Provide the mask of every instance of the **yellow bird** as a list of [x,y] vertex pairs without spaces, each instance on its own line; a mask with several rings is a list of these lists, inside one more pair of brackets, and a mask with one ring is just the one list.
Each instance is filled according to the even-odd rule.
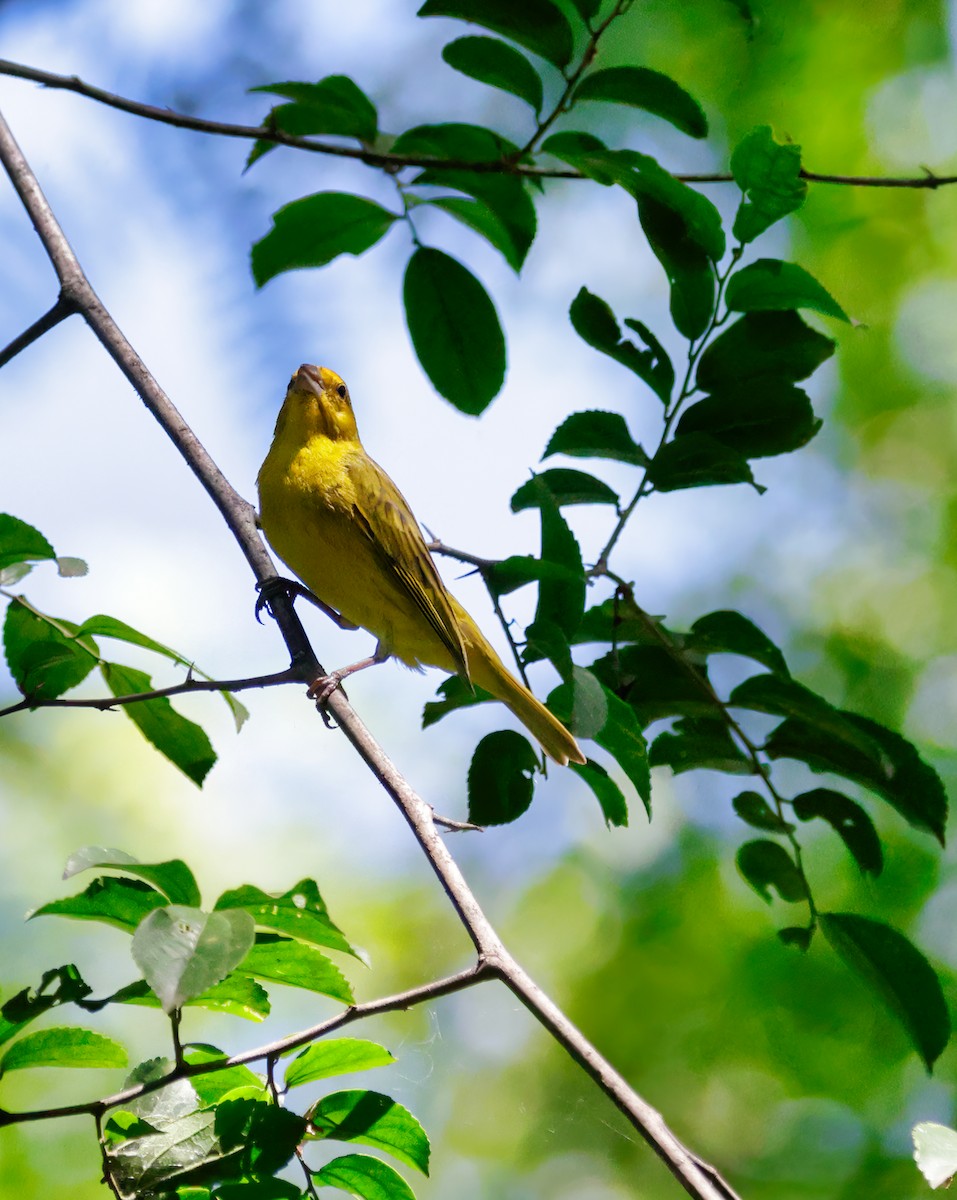
[[348,390],[340,376],[326,368],[303,364],[293,376],[277,421],[274,439],[258,476],[262,528],[276,553],[341,624],[365,628],[379,640],[374,656],[315,681],[309,694],[328,695],[346,675],[392,656],[412,668],[432,666],[461,675],[504,702],[558,764],[587,761],[573,737],[539,700],[509,672],[473,620],[443,585],[414,515],[393,481],[366,453],[359,438]]

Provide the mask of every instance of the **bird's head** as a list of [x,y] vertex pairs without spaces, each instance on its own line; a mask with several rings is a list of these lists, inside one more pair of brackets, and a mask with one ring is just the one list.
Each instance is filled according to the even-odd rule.
[[358,434],[348,389],[340,376],[328,368],[303,363],[292,376],[277,426],[291,426],[297,433],[297,439],[304,442],[313,436],[324,436],[332,440],[358,440]]

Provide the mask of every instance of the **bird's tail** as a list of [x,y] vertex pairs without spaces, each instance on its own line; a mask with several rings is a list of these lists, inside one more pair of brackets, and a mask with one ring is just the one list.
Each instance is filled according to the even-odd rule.
[[584,764],[586,760],[574,737],[565,727],[525,686],[508,671],[495,651],[461,607],[455,602],[458,617],[466,616],[462,623],[471,682],[489,692],[504,703],[539,742],[546,753],[560,765],[566,765],[571,762]]

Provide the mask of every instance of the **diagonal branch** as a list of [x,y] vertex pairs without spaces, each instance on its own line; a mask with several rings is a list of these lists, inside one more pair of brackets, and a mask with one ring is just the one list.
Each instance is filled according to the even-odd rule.
[[[382,750],[339,689],[331,695],[327,705],[339,727],[399,809],[461,921],[484,967],[498,976],[622,1112],[689,1194],[699,1200],[735,1200],[735,1195],[712,1167],[703,1163],[671,1132],[658,1112],[642,1099],[528,976],[505,947],[482,910],[458,866],[438,832],[431,808],[413,789]],[[230,485],[201,442],[166,395],[96,295],[5,121],[0,115],[0,158],[56,270],[65,302],[74,304],[175,446],[219,510],[261,586],[277,574],[257,529],[253,508]],[[322,672],[285,589],[278,589],[269,602],[293,663],[306,679]]]

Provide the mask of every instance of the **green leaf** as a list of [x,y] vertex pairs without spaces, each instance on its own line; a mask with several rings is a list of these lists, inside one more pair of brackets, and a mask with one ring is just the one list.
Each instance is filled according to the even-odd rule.
[[705,138],[708,132],[707,120],[701,106],[684,89],[668,76],[647,68],[631,66],[618,66],[592,72],[582,79],[572,96],[572,104],[584,100],[597,100],[615,102],[639,108],[662,118],[693,138]]
[[370,1156],[357,1154],[338,1157],[328,1163],[313,1175],[314,1182],[322,1186],[336,1187],[364,1200],[415,1200],[414,1193],[407,1183],[390,1165]]
[[591,410],[570,414],[552,434],[542,458],[561,453],[573,457],[600,457],[624,462],[638,466],[646,466],[649,460],[642,448],[632,438],[624,418],[618,413]]
[[192,662],[173,649],[138,631],[121,620],[102,614],[88,618],[79,628],[78,635],[91,635],[112,638],[136,645],[166,657],[180,665],[191,667]]
[[918,1167],[932,1189],[950,1185],[957,1171],[957,1132],[946,1126],[932,1122],[920,1122],[913,1127],[914,1156]]
[[881,922],[850,913],[822,913],[819,917],[821,928],[829,944],[846,965],[859,973],[877,993],[901,1025],[929,1071],[948,1043],[951,1027],[946,1002],[937,976],[927,960],[900,932]]
[[670,716],[714,716],[717,710],[707,682],[706,660],[691,653],[681,657],[656,642],[646,645],[626,645],[596,661],[591,668],[603,683],[626,701],[642,725]]
[[[572,731],[577,737],[594,738],[607,726],[609,715],[609,703],[604,686],[590,671],[571,662],[570,653],[565,642],[566,665],[554,651],[547,655],[556,665],[565,681],[552,691],[548,698],[548,706]],[[540,644],[548,645],[544,639]]]
[[748,884],[770,905],[773,899],[770,888],[774,888],[783,900],[794,903],[807,900],[807,889],[803,876],[786,850],[778,843],[763,839],[748,842],[741,846],[736,857],[738,869]]
[[271,110],[269,122],[272,127],[297,136],[320,134],[353,137],[366,144],[374,143],[377,136],[377,114],[375,106],[350,77],[332,74],[315,83],[293,81],[264,85],[249,89],[253,93],[264,93],[282,96],[294,102]]
[[697,433],[706,434],[747,458],[772,456],[793,451],[807,444],[821,428],[822,422],[815,417],[809,398],[803,390],[786,383],[765,383],[758,388],[747,384],[703,398],[684,411],[676,428],[676,437]]
[[815,927],[807,927],[797,926],[778,929],[778,937],[784,945],[800,950],[805,954],[810,947]]
[[587,24],[598,14],[601,6],[601,0],[572,0],[575,9],[581,17],[583,21]]
[[609,485],[587,473],[572,469],[556,468],[540,472],[518,488],[511,498],[510,505],[513,512],[542,507],[542,483],[558,506],[586,504],[610,504],[618,508],[619,496]]
[[660,343],[642,323],[627,319],[626,324],[638,333],[648,349],[641,350],[631,341],[625,340],[612,311],[606,302],[583,287],[572,302],[569,313],[571,322],[577,334],[589,345],[612,358],[633,372],[647,384],[663,402],[667,402],[674,385],[674,370],[670,360]]
[[[200,786],[215,762],[217,757],[202,727],[178,713],[167,698],[161,697],[124,705],[122,710],[138,728],[147,740],[195,783]],[[112,693],[116,696],[125,696],[152,691],[152,681],[146,673],[114,663],[102,662],[101,671]]]
[[639,219],[652,251],[663,267],[671,289],[670,311],[676,327],[689,342],[701,337],[707,330],[714,314],[717,288],[712,259],[690,234],[688,225],[682,214],[651,197],[638,197]]
[[341,1075],[388,1065],[395,1061],[394,1056],[382,1046],[363,1039],[341,1038],[313,1044],[296,1057],[286,1069],[284,1079],[286,1087],[291,1088],[332,1076]]
[[37,529],[16,517],[5,513],[0,513],[0,571],[14,564],[57,558],[54,549],[49,542]]
[[495,213],[490,210],[484,202],[467,197],[449,196],[442,196],[422,201],[429,206],[447,212],[457,220],[480,234],[495,248],[500,251],[508,264],[517,273],[521,270],[524,255],[516,245],[511,233]]
[[571,574],[568,580],[541,579],[539,586],[539,596],[534,619],[536,623],[553,622],[569,639],[579,625],[584,609],[586,586],[580,549],[545,480],[541,475],[533,477],[532,484],[538,490],[541,522],[541,558],[564,567]]
[[0,1074],[19,1069],[41,1067],[85,1068],[112,1068],[125,1066],[128,1060],[125,1049],[112,1039],[92,1030],[70,1027],[51,1027],[25,1035],[8,1047],[0,1060]]
[[543,100],[543,83],[533,65],[518,51],[497,39],[471,36],[457,39],[443,48],[442,57],[450,66],[464,74],[481,82],[513,94],[531,106],[537,117],[540,113]]
[[[932,833],[943,845],[947,815],[947,797],[939,776],[920,756],[912,744],[897,734],[864,717],[841,711],[838,715],[855,728],[862,741],[858,746],[838,735],[793,718],[787,719],[772,732],[763,749],[773,758],[795,758],[806,763],[812,770],[832,772],[859,783],[883,798],[912,826]],[[875,749],[869,753],[861,748],[869,742]]]
[[836,343],[810,327],[793,311],[747,313],[708,344],[700,358],[696,374],[696,386],[705,392],[716,392],[739,385],[762,385],[766,383],[798,382],[809,376],[834,353]]
[[774,310],[809,309],[848,322],[850,318],[819,282],[804,269],[792,263],[762,258],[740,269],[730,277],[724,298],[730,311],[750,312]]
[[735,813],[743,820],[752,827],[781,834],[793,830],[794,826],[786,822],[773,810],[759,793],[752,791],[744,791],[734,798],[732,803]]
[[531,804],[534,788],[534,775],[539,766],[538,756],[527,739],[513,730],[502,730],[486,735],[479,743],[472,758],[468,773],[468,821],[484,826],[504,824],[513,821],[523,814]]
[[312,945],[325,946],[357,957],[361,957],[330,918],[324,901],[314,880],[305,878],[284,894],[271,894],[249,884],[221,894],[214,907],[215,911],[242,909],[253,917],[257,927],[270,930]]
[[[498,598],[530,583],[546,579],[567,582],[577,581],[580,577],[578,573],[559,564],[538,559],[531,556],[512,556],[507,559],[495,562],[483,572],[486,584],[491,592]],[[488,699],[488,693],[483,693],[475,699]]]
[[422,728],[424,729],[436,723],[449,713],[458,709],[474,705],[492,699],[492,695],[479,688],[470,688],[468,683],[459,676],[452,676],[438,686],[437,694],[441,699],[428,702],[423,707]]
[[85,560],[77,557],[67,556],[57,556],[56,561],[57,562],[58,574],[62,577],[81,577],[89,574],[89,567]]
[[354,1003],[352,989],[342,973],[328,957],[312,946],[288,939],[275,938],[270,935],[257,935],[256,942],[241,963],[240,970],[259,979],[307,990],[331,997],[346,1004]]
[[756,675],[745,680],[731,691],[728,704],[756,711],[797,718],[812,723],[822,731],[840,738],[857,750],[877,760],[881,752],[875,741],[847,719],[845,715],[815,693],[794,680],[776,675]]
[[730,653],[740,655],[761,663],[775,674],[789,679],[789,672],[782,652],[755,624],[738,612],[731,610],[720,610],[701,617],[693,623],[689,641],[699,653],[707,655],[715,653]]
[[653,632],[654,620],[642,614],[628,598],[615,595],[586,610],[582,620],[572,639],[575,644],[584,644],[594,642],[604,642],[618,644],[635,641],[653,644],[656,640]]
[[[484,126],[459,122],[418,125],[399,134],[391,146],[391,154],[409,158],[430,158],[477,162],[495,162],[518,153],[519,147],[495,131]],[[428,182],[431,175],[431,169],[414,181],[418,184]],[[444,164],[437,161],[435,168],[441,170]]]
[[801,152],[799,146],[777,142],[769,126],[758,126],[739,143],[731,157],[731,171],[744,196],[734,221],[733,234],[741,244],[751,242],[778,220],[802,206],[807,196],[807,183],[801,177]]
[[25,988],[5,1001],[0,1010],[0,1044],[8,1041],[30,1022],[54,1008],[69,1003],[81,1003],[92,991],[73,964],[66,964],[44,972],[36,989]]
[[86,846],[72,853],[65,864],[63,878],[67,879],[86,870],[105,867],[115,869],[144,880],[162,892],[170,902],[194,907],[200,905],[200,892],[194,876],[182,860],[176,859],[157,864],[143,864],[124,851],[101,846]]
[[323,266],[342,254],[361,255],[383,237],[398,217],[374,202],[359,196],[334,192],[324,192],[301,198],[282,207],[273,214],[273,228],[253,245],[251,263],[255,283],[260,287],[280,273],[295,269]]
[[667,766],[676,774],[696,769],[708,769],[734,774],[753,774],[755,769],[750,759],[735,743],[724,720],[713,717],[687,717],[676,721],[673,730],[661,733],[650,747],[649,760],[651,766]]
[[567,66],[571,60],[574,44],[572,30],[563,12],[549,0],[522,0],[522,4],[516,4],[511,0],[427,0],[418,11],[418,17],[441,16],[455,18],[473,23],[506,37],[539,55],[559,68]]
[[[726,244],[720,213],[714,204],[702,194],[676,178],[667,171],[652,157],[633,151],[607,152],[620,165],[617,181],[639,201],[639,215],[647,235],[646,216],[643,212],[644,202],[648,202],[647,216],[661,208],[667,210],[674,219],[670,225],[656,221],[654,227],[657,238],[666,240],[664,247],[682,269],[699,264],[699,257],[691,254],[692,247],[702,253],[711,265],[718,263],[725,254]],[[668,264],[660,259],[667,272]]]
[[628,823],[627,802],[624,795],[605,769],[595,761],[589,759],[585,764],[569,763],[571,768],[591,789],[599,802],[607,827],[626,827]]
[[596,742],[614,758],[635,788],[650,819],[651,813],[651,784],[647,745],[633,709],[606,687],[605,696],[608,707],[608,717],[605,724],[595,737]]
[[649,467],[648,478],[658,492],[665,492],[703,486],[749,483],[760,493],[766,489],[756,484],[747,460],[739,453],[706,433],[693,433],[682,434],[659,448]]
[[248,914],[239,910],[208,914],[197,908],[181,905],[171,905],[151,912],[141,923],[134,934],[131,950],[134,960],[166,1012],[170,1013],[225,978],[244,958],[253,942],[254,922]]
[[17,597],[8,606],[4,622],[3,640],[6,659],[12,676],[25,696],[41,699],[55,698],[82,682],[97,664],[99,657],[98,647],[91,638],[77,639],[79,627],[72,622],[38,615]]
[[470,207],[466,199],[458,197],[439,197],[423,201],[444,209],[486,237],[503,254],[517,274],[523,264],[536,234],[537,218],[534,203],[523,181],[516,176],[451,169],[427,168],[412,182],[417,187],[448,187],[463,192],[478,202],[479,208]]
[[139,880],[110,877],[104,877],[92,881],[83,892],[75,896],[50,902],[37,908],[29,914],[30,918],[45,915],[58,915],[79,919],[97,920],[131,933],[145,916],[156,908],[165,906],[167,898],[147,883]]
[[466,268],[443,252],[421,246],[413,254],[406,269],[403,294],[408,329],[417,356],[435,389],[461,411],[471,415],[479,415],[495,397],[503,385],[506,366],[505,341],[493,303],[480,283]]
[[[239,1087],[252,1087],[263,1089],[267,1086],[265,1078],[256,1074],[243,1064],[192,1077],[188,1082],[204,1105],[217,1102]],[[229,1056],[218,1047],[207,1043],[191,1043],[184,1047],[183,1060],[190,1067],[222,1061]],[[163,1069],[163,1073],[173,1069],[175,1064],[167,1060]]]
[[875,828],[869,816],[859,805],[842,794],[827,788],[818,788],[798,795],[792,801],[793,811],[800,821],[808,821],[819,817],[825,820],[841,838],[863,874],[880,875],[883,865],[882,847]]
[[319,1137],[361,1143],[386,1152],[401,1161],[427,1175],[430,1155],[429,1141],[421,1125],[409,1111],[390,1097],[374,1091],[348,1090],[325,1095],[309,1112],[308,1119]]

